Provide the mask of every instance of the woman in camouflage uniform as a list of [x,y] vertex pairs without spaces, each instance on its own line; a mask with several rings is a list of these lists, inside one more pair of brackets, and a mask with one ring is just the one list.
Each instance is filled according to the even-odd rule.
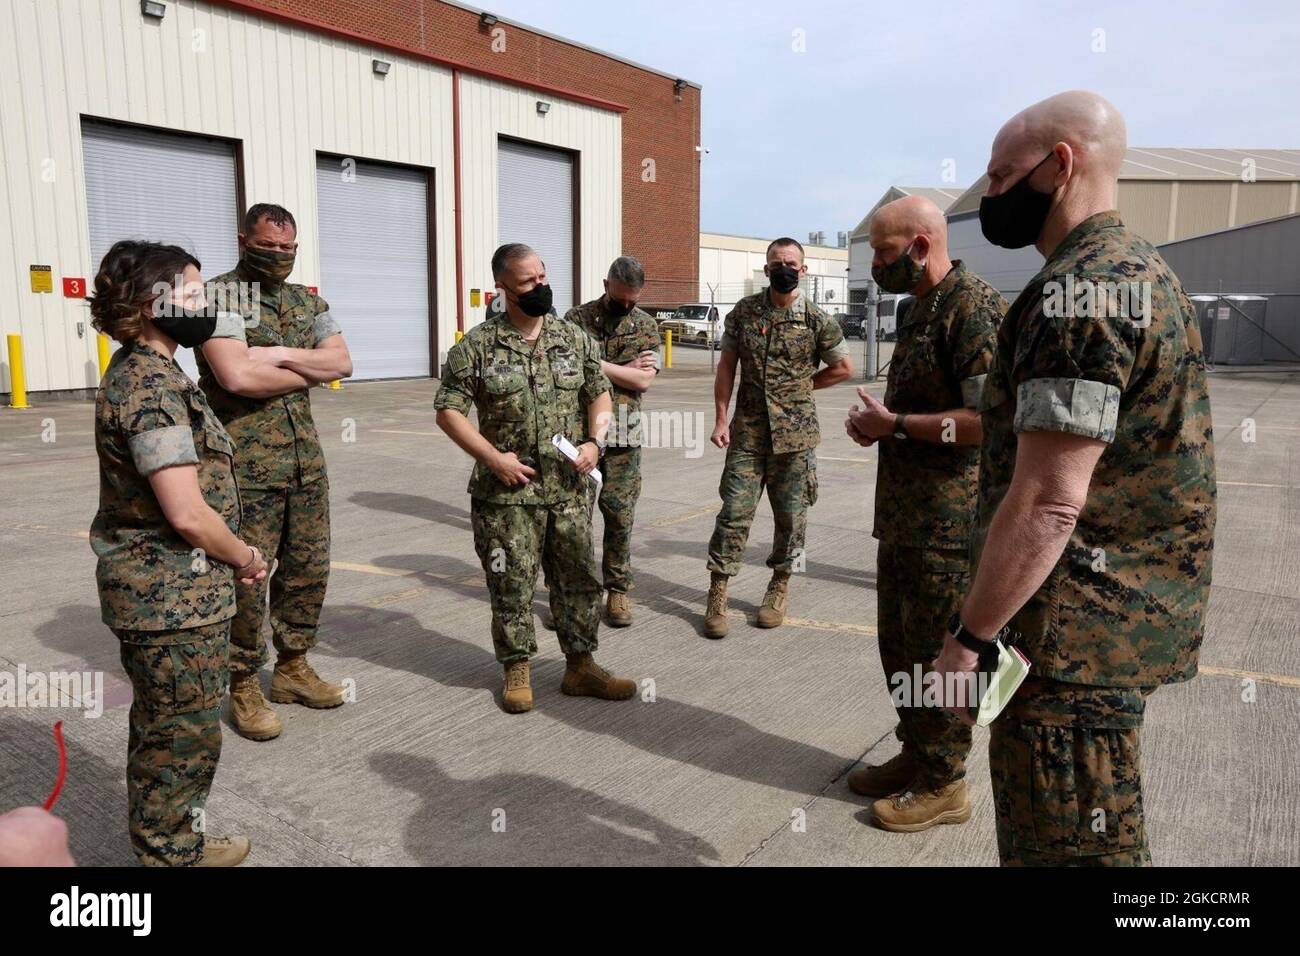
[[197,260],[177,246],[121,240],[104,256],[90,303],[94,326],[120,343],[99,386],[96,403],[96,447],[100,469],[100,504],[89,535],[98,560],[96,575],[103,619],[121,642],[121,660],[133,686],[127,771],[130,836],[135,853],[144,865],[237,865],[249,853],[246,838],[204,838],[203,808],[222,748],[218,709],[226,688],[229,622],[235,612],[234,578],[249,582],[266,577],[263,556],[238,538],[241,505],[233,472],[231,441],[202,394],[173,360],[177,345],[194,348],[212,334],[217,319],[204,311],[204,290]]

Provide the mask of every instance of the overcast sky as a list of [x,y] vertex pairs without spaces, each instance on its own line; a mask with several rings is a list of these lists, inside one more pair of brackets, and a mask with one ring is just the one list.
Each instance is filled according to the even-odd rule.
[[[702,84],[704,161],[700,225],[707,231],[804,237],[810,230],[852,229],[890,184],[941,185],[947,159],[960,186],[967,186],[984,170],[992,137],[1006,117],[1049,94],[1071,88],[1093,89],[1111,99],[1127,118],[1130,145],[1171,147],[1300,148],[1300,7],[1295,0],[1239,0],[1235,2],[1006,0],[971,2],[808,0],[654,0],[635,4],[604,0],[486,0],[494,13]],[[796,30],[802,31],[805,52],[795,52]]]

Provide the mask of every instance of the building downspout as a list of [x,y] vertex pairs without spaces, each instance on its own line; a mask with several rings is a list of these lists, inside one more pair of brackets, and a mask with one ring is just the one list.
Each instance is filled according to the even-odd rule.
[[452,75],[453,162],[455,272],[456,298],[456,314],[457,330],[463,333],[465,329],[464,310],[465,293],[464,289],[462,253],[462,184],[461,161],[460,112],[460,71],[453,68]]

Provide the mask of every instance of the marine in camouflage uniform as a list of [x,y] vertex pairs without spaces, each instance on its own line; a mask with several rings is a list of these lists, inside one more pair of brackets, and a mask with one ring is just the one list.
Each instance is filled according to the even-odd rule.
[[144,865],[189,865],[203,858],[204,844],[200,816],[214,777],[222,746],[219,712],[228,677],[228,634],[235,607],[233,568],[198,553],[169,525],[147,476],[171,465],[195,465],[202,497],[235,534],[240,530],[240,502],[233,463],[233,443],[200,392],[173,360],[141,342],[132,342],[115,351],[96,398],[96,447],[100,468],[100,502],[90,533],[90,544],[98,557],[96,575],[103,619],[120,641],[121,661],[133,687],[127,767],[129,829],[133,850]]
[[[1126,230],[1115,212],[1102,212],[1075,226],[1012,305],[999,331],[996,358],[981,398],[983,429],[978,526],[974,541],[976,567],[990,523],[1011,482],[1019,432],[1062,431],[1107,442],[1065,552],[1046,581],[1009,623],[1033,670],[1003,714],[991,725],[990,758],[1000,856],[1004,864],[1144,865],[1150,862],[1142,810],[1139,738],[1147,696],[1160,684],[1189,680],[1196,672],[1210,587],[1216,492],[1211,415],[1199,325],[1181,284],[1152,246]],[[1076,286],[1118,282],[1150,283],[1150,323],[1115,313],[1071,316],[1045,306],[1068,276]]]
[[[317,645],[317,627],[328,581],[330,548],[329,487],[324,456],[312,416],[309,391],[304,388],[268,398],[247,398],[222,388],[200,348],[195,352],[200,373],[199,384],[236,445],[236,472],[243,501],[244,533],[249,543],[280,563],[269,584],[272,637],[277,653],[303,653]],[[213,279],[214,284],[259,289],[257,307],[243,315],[243,326],[223,312],[213,338],[240,338],[250,346],[283,346],[310,350],[341,331],[325,300],[302,285],[270,282],[248,270],[242,261],[235,269]],[[231,626],[231,673],[234,678],[256,673],[270,657],[261,631],[267,611],[267,580],[251,584],[236,584],[237,615]]]
[[[969,587],[969,537],[976,512],[979,446],[886,438],[880,442],[873,534],[879,540],[877,578],[879,651],[887,683],[894,691],[893,676],[902,673],[911,683],[915,665],[927,666],[939,653],[945,628],[959,608]],[[997,326],[1007,305],[998,292],[956,260],[947,275],[925,294],[917,297],[900,328],[887,379],[883,405],[896,414],[935,414],[959,408],[975,408],[991,363]],[[897,706],[899,722],[895,732],[918,779],[914,787],[934,792],[965,776],[965,759],[971,747],[971,729],[941,707]]]
[[[643,436],[641,421],[641,393],[611,383],[612,413],[610,428],[606,436],[607,447],[600,466],[604,482],[597,500],[604,522],[602,561],[603,582],[606,590],[626,594],[632,589],[631,540],[636,503],[641,491],[641,448]],[[604,296],[568,310],[565,318],[583,328],[597,344],[601,360],[620,365],[633,361],[644,351],[656,351],[656,369],[660,338],[657,322],[639,307],[622,317],[611,316],[603,308]]]
[[735,411],[730,426],[731,439],[719,488],[722,504],[708,548],[708,570],[731,578],[738,572],[759,498],[766,489],[773,513],[776,537],[766,565],[778,574],[790,575],[804,551],[808,507],[817,499],[815,448],[821,441],[812,380],[820,364],[833,364],[849,356],[840,325],[799,293],[789,308],[774,307],[768,289],[740,300],[725,318],[720,350],[737,353],[740,372]]
[[576,444],[587,433],[586,408],[611,387],[600,367],[598,347],[579,326],[548,314],[535,345],[527,342],[505,314],[496,314],[472,329],[449,351],[434,408],[468,415],[471,408],[477,409],[479,432],[499,451],[510,452],[538,472],[527,484],[507,488],[483,462],[476,463],[468,485],[475,549],[486,575],[492,611],[492,635],[496,659],[503,664],[527,660],[537,652],[532,608],[537,574],[543,568],[550,586],[550,608],[560,646],[566,655],[595,652],[598,642],[601,583],[596,573],[591,528],[591,478],[578,474],[550,439],[560,433]]

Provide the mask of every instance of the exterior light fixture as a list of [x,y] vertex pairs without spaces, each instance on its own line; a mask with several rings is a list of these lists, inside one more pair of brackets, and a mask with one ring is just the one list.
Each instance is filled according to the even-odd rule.
[[487,12],[483,12],[480,17],[480,25],[484,28],[488,28],[489,29],[494,26],[499,22],[497,17]]
[[372,68],[375,75],[382,77],[389,74],[391,67],[391,63],[389,62],[377,59],[372,59]]
[[543,116],[547,114],[551,108],[550,103],[538,100],[536,104],[536,109],[538,114]]
[[142,0],[140,5],[142,15],[148,17],[160,20],[165,17],[166,9],[166,4],[157,0]]

